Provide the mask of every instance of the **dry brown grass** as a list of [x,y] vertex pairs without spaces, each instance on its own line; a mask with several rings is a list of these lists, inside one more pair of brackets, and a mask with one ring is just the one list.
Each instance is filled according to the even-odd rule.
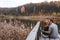
[[9,25],[0,25],[0,40],[25,40],[30,31],[30,28],[29,27],[25,28],[21,27],[22,26],[18,27],[17,27]]

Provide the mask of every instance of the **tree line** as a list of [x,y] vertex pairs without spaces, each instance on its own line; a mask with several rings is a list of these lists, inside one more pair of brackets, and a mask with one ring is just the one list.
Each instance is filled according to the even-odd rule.
[[37,14],[38,16],[39,12],[40,12],[44,14],[53,14],[51,13],[55,12],[57,13],[55,14],[60,13],[60,1],[51,2],[53,1],[49,2],[45,2],[39,3],[31,3],[22,5],[15,8],[0,8],[0,14],[9,15],[9,14],[12,15],[28,15],[26,16],[31,15],[36,15]]

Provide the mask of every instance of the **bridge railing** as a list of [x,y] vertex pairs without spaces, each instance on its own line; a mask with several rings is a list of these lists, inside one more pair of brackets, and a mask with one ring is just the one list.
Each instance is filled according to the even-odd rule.
[[40,22],[37,22],[37,23],[30,33],[27,37],[26,40],[38,40],[37,36],[40,24]]

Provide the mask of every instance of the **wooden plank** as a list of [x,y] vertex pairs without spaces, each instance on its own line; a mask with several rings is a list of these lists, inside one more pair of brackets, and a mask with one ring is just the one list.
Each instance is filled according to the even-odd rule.
[[59,34],[57,39],[47,38],[39,37],[39,40],[60,40],[60,34]]
[[50,39],[52,38],[48,39],[50,38],[41,38],[38,40],[60,40],[59,38],[55,39]]

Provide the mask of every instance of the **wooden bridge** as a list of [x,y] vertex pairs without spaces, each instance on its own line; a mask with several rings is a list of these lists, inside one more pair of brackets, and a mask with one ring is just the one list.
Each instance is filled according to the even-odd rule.
[[40,36],[39,36],[38,32],[39,34],[39,28],[40,22],[37,22],[37,23],[28,36],[27,36],[26,40],[60,40],[60,36],[59,34],[57,39],[47,38],[43,38]]

